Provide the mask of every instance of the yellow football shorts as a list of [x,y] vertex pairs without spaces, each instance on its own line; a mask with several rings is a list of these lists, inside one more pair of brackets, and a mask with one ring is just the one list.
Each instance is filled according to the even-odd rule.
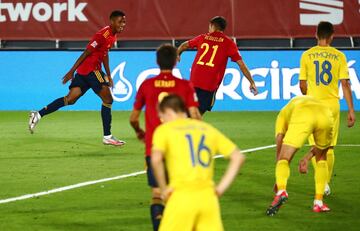
[[281,133],[285,135],[282,143],[295,148],[301,148],[312,133],[315,139],[314,145],[320,149],[324,149],[329,147],[331,143],[333,135],[333,119],[330,111],[319,111],[314,113],[313,109],[305,107],[301,107],[294,109],[290,117],[286,118],[284,114],[280,113],[277,119],[276,124],[276,135]]
[[[332,113],[334,122],[333,132],[333,136],[330,147],[331,146],[336,146],[338,137],[340,120],[340,107],[339,100],[337,99],[334,99],[330,100],[324,100],[320,102],[322,102],[329,107],[329,108]],[[315,143],[313,135],[310,135],[308,141],[310,145],[314,145]]]
[[214,188],[210,188],[194,190],[196,189],[179,189],[174,191],[166,204],[163,216],[160,226],[159,231],[223,231],[223,227],[221,219],[220,208],[218,198],[215,193]]

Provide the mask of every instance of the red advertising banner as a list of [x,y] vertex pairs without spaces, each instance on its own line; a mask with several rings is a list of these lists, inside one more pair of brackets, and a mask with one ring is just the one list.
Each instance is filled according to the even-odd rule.
[[120,37],[124,39],[186,39],[207,31],[209,19],[217,15],[223,15],[228,22],[227,34],[237,38],[278,38],[301,37],[313,37],[315,28],[319,21],[331,21],[335,26],[337,36],[360,36],[360,0],[227,0],[122,0],[20,0],[16,1],[0,0],[0,40],[29,40],[33,39],[40,40],[88,40],[96,31],[109,23],[108,15],[114,10],[120,9],[126,13],[127,23],[125,30]]

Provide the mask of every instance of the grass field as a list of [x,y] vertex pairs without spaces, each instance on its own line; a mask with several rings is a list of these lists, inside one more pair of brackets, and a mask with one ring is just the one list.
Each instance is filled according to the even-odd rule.
[[[113,112],[113,134],[127,141],[126,147],[120,148],[103,146],[101,142],[102,133],[100,112],[59,112],[45,118],[40,122],[34,135],[30,135],[27,129],[28,112],[0,112],[0,200],[60,187],[91,180],[95,180],[144,170],[143,145],[136,140],[133,132],[128,124],[129,112]],[[274,181],[274,148],[248,153],[247,161],[233,186],[221,199],[222,214],[225,229],[230,231],[249,230],[359,230],[360,224],[359,216],[360,212],[360,170],[360,147],[349,147],[339,146],[336,150],[336,163],[332,185],[332,195],[325,200],[333,211],[327,214],[314,214],[311,210],[314,188],[312,169],[308,175],[300,175],[297,171],[297,161],[307,148],[303,148],[294,160],[288,187],[289,201],[275,217],[267,217],[264,212],[273,198],[272,189]],[[0,231],[37,230],[96,230],[100,231],[111,230],[136,231],[151,230],[149,211],[150,194],[145,175],[137,176],[79,188],[31,199],[0,204]],[[253,148],[273,144],[273,131],[276,112],[214,112],[206,114],[205,119],[221,130],[235,141],[241,149]],[[360,144],[360,120],[352,130],[345,127],[346,114],[343,113],[338,144]],[[217,180],[226,167],[226,160],[216,159]]]

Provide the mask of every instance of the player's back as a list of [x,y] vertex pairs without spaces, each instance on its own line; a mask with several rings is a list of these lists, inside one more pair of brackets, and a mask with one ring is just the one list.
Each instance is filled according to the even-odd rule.
[[333,99],[339,99],[338,89],[339,85],[339,80],[348,78],[348,70],[345,55],[341,52],[335,48],[328,46],[329,47],[315,46],[304,52],[301,59],[300,80],[307,80],[308,89],[306,94],[313,96],[318,99],[322,100]]
[[184,101],[187,107],[195,106],[196,107],[198,106],[194,91],[192,86],[189,81],[177,78],[170,73],[161,73],[157,76],[146,80],[140,86],[134,106],[139,109],[141,109],[143,105],[146,105],[145,112],[146,134],[146,154],[151,154],[151,144],[153,132],[157,126],[161,124],[158,114],[157,108],[160,101],[166,96],[170,94],[176,94],[180,96]]
[[241,59],[236,44],[227,36],[221,32],[213,32],[198,36],[195,38],[189,41],[189,46],[192,48],[196,47],[198,50],[192,66],[190,81],[193,82],[194,86],[206,90],[213,91],[217,89],[221,82],[223,78],[227,63],[229,57],[234,61]]
[[312,96],[307,95],[303,95],[301,96],[297,96],[290,100],[288,104],[282,109],[280,113],[283,113],[287,121],[290,121],[292,117],[296,114],[297,118],[300,114],[304,119],[304,121],[306,121],[310,123],[316,122],[320,120],[322,120],[327,117],[331,117],[332,119],[332,114],[329,107],[325,105],[319,100]]
[[[228,155],[236,148],[234,144],[226,138],[216,129],[204,122],[188,118],[184,119],[180,119],[170,122],[161,125],[155,132],[153,143],[155,147],[161,146],[165,147],[165,159],[169,180],[170,186],[176,189],[202,189],[214,186],[213,180],[214,164],[213,156],[221,152],[221,154]],[[159,140],[164,143],[158,146]]]

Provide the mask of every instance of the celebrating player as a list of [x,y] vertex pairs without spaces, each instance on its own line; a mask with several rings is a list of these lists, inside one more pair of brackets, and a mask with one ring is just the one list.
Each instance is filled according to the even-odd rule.
[[[275,173],[276,177],[276,183],[278,190],[272,203],[267,211],[267,215],[272,216],[276,214],[282,204],[286,202],[288,198],[288,194],[286,190],[287,182],[290,175],[289,163],[292,159],[298,149],[302,147],[305,142],[311,134],[314,136],[314,144],[308,155],[315,156],[316,160],[315,183],[315,197],[313,209],[314,212],[326,212],[330,210],[323,202],[323,196],[328,172],[326,158],[326,153],[331,144],[333,133],[333,129],[334,123],[332,114],[329,108],[320,101],[310,96],[297,96],[290,101],[280,112],[277,118],[275,131],[277,148],[277,160]],[[300,166],[301,172],[304,172],[304,166],[306,166],[306,159],[303,159]]]
[[[177,57],[176,48],[168,44],[166,44],[159,47],[156,53],[157,57],[157,62],[161,71],[158,76],[145,80],[141,85],[137,93],[133,111],[130,117],[130,124],[134,129],[139,140],[144,141],[146,148],[145,152],[146,156],[147,170],[148,183],[152,190],[152,202],[150,211],[154,230],[157,231],[160,223],[160,221],[164,207],[160,194],[160,190],[154,176],[150,165],[151,145],[154,129],[161,124],[158,116],[157,107],[162,98],[171,93],[175,93],[181,96],[184,100],[189,113],[192,118],[201,119],[200,113],[198,110],[198,104],[194,89],[189,81],[180,79],[172,75],[172,70],[176,63]],[[145,105],[146,109],[145,114],[146,134],[141,128],[139,124],[139,118],[141,110]]]
[[207,111],[211,111],[215,101],[216,92],[220,85],[223,79],[228,59],[230,57],[232,61],[237,63],[240,69],[250,83],[250,89],[255,96],[257,93],[257,89],[249,71],[241,56],[240,55],[236,44],[228,37],[224,33],[227,23],[223,17],[217,16],[210,20],[209,27],[209,33],[200,35],[192,39],[181,44],[178,49],[178,58],[180,62],[181,53],[189,48],[197,48],[197,53],[192,66],[190,80],[193,84],[199,100],[199,109],[202,115]]
[[[85,51],[81,55],[67,74],[63,77],[62,82],[64,84],[71,80],[71,83],[69,87],[69,92],[66,96],[57,99],[39,111],[34,111],[30,112],[29,129],[32,134],[36,126],[41,118],[56,111],[60,108],[69,105],[75,104],[75,102],[91,88],[102,100],[101,117],[102,115],[103,131],[104,135],[103,140],[104,144],[119,146],[125,144],[125,142],[117,139],[111,134],[111,108],[113,101],[112,95],[109,87],[113,87],[113,83],[110,72],[108,51],[113,45],[117,38],[116,35],[123,31],[126,23],[125,14],[120,11],[113,11],[110,16],[110,25],[103,28],[96,33],[88,44]],[[105,69],[106,75],[101,69],[101,64],[103,64]],[[74,76],[75,70],[76,71],[75,78]]]
[[[219,231],[223,230],[221,219],[218,197],[222,195],[232,183],[245,159],[244,155],[239,151],[236,145],[215,128],[204,122],[187,118],[186,109],[185,104],[179,96],[175,95],[169,95],[162,100],[159,106],[160,116],[164,124],[158,127],[154,133],[151,163],[161,190],[163,198],[167,201],[163,218],[160,225],[160,231]],[[214,161],[213,157],[217,154],[221,154],[230,159],[229,165],[219,184],[215,187],[213,182],[214,166]],[[167,172],[169,179],[169,184],[167,184],[166,177]]]
[[[310,95],[318,99],[324,104],[328,105],[333,113],[334,121],[334,133],[330,148],[329,148],[327,153],[328,173],[328,178],[326,186],[326,195],[330,194],[330,189],[329,185],[332,175],[335,157],[334,156],[334,147],[337,142],[340,119],[339,88],[339,79],[341,84],[348,107],[348,114],[347,118],[348,122],[348,127],[352,127],[355,122],[355,115],[350,84],[347,64],[345,55],[338,50],[330,46],[333,39],[334,29],[332,24],[328,22],[321,22],[318,24],[316,36],[318,41],[318,45],[304,52],[301,58],[300,69],[300,87],[303,94]],[[314,144],[314,140],[311,135],[308,142],[312,145]]]

